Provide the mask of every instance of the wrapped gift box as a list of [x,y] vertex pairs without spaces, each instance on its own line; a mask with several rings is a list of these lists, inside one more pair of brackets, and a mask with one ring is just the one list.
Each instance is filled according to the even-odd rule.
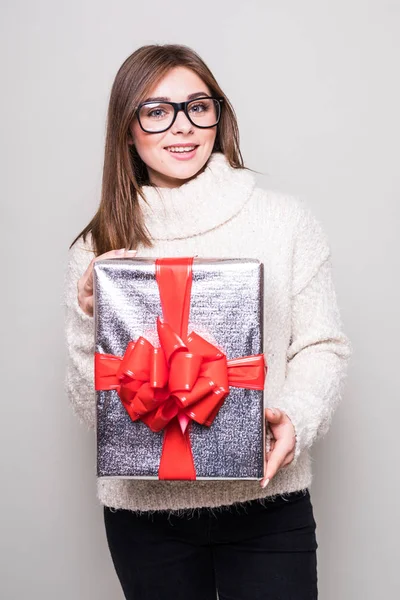
[[[227,258],[154,259],[137,257],[128,259],[105,259],[94,262],[95,376],[97,427],[97,473],[99,477],[158,479],[260,479],[263,475],[265,434],[263,392],[266,369],[263,354],[263,264],[255,259]],[[192,401],[203,386],[203,398]],[[192,459],[192,472],[187,470]],[[162,421],[171,418],[162,428]]]

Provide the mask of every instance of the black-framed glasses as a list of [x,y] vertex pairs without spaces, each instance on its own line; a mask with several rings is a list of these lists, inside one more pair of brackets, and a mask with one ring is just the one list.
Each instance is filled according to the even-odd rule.
[[141,103],[138,107],[136,115],[140,126],[142,130],[148,133],[159,133],[165,131],[171,127],[176,119],[178,112],[182,110],[193,125],[200,128],[206,128],[215,127],[220,120],[222,105],[224,99],[221,97],[213,97],[206,96],[179,103],[175,102],[157,102],[149,101]]

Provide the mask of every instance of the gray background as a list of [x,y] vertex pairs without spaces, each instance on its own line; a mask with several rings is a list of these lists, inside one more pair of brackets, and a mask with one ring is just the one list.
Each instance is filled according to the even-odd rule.
[[142,43],[175,42],[191,45],[206,61],[237,110],[245,164],[264,173],[257,177],[261,186],[304,196],[327,229],[333,252],[336,287],[346,332],[355,344],[345,397],[327,437],[313,448],[314,482],[311,490],[317,523],[320,594],[321,600],[375,600],[380,597],[395,598],[400,594],[396,555],[399,530],[398,489],[399,337],[399,255],[396,235],[399,222],[399,56],[400,2],[347,0],[213,2],[187,3],[74,0],[67,2],[15,0],[1,3],[1,100],[2,156],[1,245],[6,282],[1,297],[2,306],[1,489],[1,557],[0,596],[6,600],[106,600],[123,598],[106,546],[101,509],[96,500],[94,437],[78,425],[63,394],[64,360],[61,290],[66,254],[70,241],[91,218],[99,202],[106,109],[111,84],[122,61]]

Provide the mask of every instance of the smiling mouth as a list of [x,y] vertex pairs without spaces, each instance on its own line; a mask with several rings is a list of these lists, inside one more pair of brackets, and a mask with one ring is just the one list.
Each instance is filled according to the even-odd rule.
[[173,145],[165,147],[163,148],[170,152],[177,153],[187,153],[191,152],[197,148],[199,146],[196,144],[190,144],[186,145],[179,145],[173,146]]

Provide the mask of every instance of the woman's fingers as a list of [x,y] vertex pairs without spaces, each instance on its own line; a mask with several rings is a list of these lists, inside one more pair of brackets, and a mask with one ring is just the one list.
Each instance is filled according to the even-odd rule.
[[294,451],[289,449],[291,445],[285,444],[285,440],[279,440],[274,446],[266,455],[265,462],[265,477],[260,481],[261,487],[265,487],[271,479],[275,476],[278,471],[291,463],[294,457]]
[[122,249],[112,250],[93,258],[82,276],[77,283],[78,302],[83,311],[90,316],[93,316],[93,267],[95,261],[110,258],[132,258],[137,254],[137,250],[127,250],[123,248]]
[[271,452],[267,464],[266,474],[263,481],[272,479],[283,465],[290,451],[288,441],[284,438],[275,441],[274,449]]
[[268,408],[266,409],[265,410],[265,418],[270,422],[275,424],[280,422],[281,421],[283,417],[283,412],[276,408]]
[[83,311],[90,316],[93,316],[93,265],[95,258],[93,258],[86,269],[81,278],[77,281],[77,285],[78,303]]
[[275,476],[279,469],[289,464],[294,459],[294,428],[292,423],[288,416],[282,411],[276,408],[269,408],[265,410],[266,425],[268,422],[273,438],[270,445],[270,451],[265,453],[264,468],[264,476],[260,483],[262,488],[267,485],[271,478]]
[[[275,444],[275,439],[271,439],[269,446],[270,449],[266,452],[264,454],[264,473],[268,472],[267,471],[267,467],[269,459],[270,460]],[[265,475],[264,479],[261,480],[261,484],[268,478]]]
[[[274,436],[270,440],[269,448],[270,447],[269,451],[264,453],[264,473],[266,474],[260,482],[261,487],[266,487],[270,479],[267,474],[268,466],[269,461],[273,453],[276,440]],[[265,426],[267,427],[269,421],[277,423],[282,418],[281,412],[274,408],[274,409],[267,408],[264,412],[265,416]]]
[[269,460],[272,453],[274,449],[275,443],[275,439],[271,439],[270,444],[270,448],[268,452],[266,452],[266,457],[267,461]]
[[125,250],[123,247],[122,249],[112,250],[102,254],[93,258],[84,274],[84,278],[86,275],[86,280],[84,283],[85,291],[89,294],[93,294],[93,270],[94,262],[105,259],[110,258],[117,258],[132,257],[136,255],[137,251],[135,250]]

